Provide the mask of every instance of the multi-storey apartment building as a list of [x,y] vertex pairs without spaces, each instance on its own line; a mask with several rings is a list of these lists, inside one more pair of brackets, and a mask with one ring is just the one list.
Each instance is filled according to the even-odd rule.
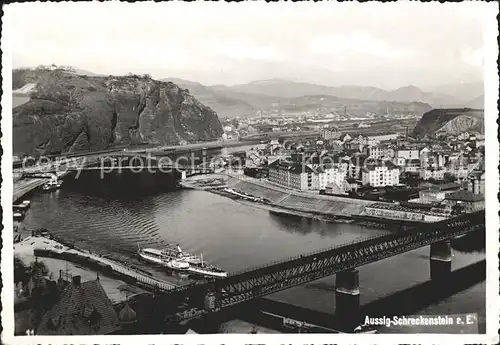
[[317,190],[324,189],[328,184],[333,183],[340,185],[345,181],[346,175],[345,169],[341,166],[334,166],[301,164],[297,162],[278,160],[269,165],[269,181],[285,187],[301,190]]
[[312,168],[308,165],[304,165],[297,162],[293,162],[285,160],[278,160],[269,165],[269,181],[285,187],[301,190],[319,190],[319,177],[317,171]]
[[419,175],[421,179],[427,180],[431,179],[431,178],[435,180],[442,180],[444,179],[444,175],[447,171],[443,169],[425,169],[425,168],[419,170]]
[[399,184],[399,180],[400,172],[399,167],[396,166],[389,161],[387,161],[382,164],[374,164],[368,165],[362,169],[362,181],[363,185],[369,185],[374,187],[387,186],[391,186]]
[[397,158],[412,159],[419,159],[420,153],[418,149],[398,149],[396,152],[396,156]]

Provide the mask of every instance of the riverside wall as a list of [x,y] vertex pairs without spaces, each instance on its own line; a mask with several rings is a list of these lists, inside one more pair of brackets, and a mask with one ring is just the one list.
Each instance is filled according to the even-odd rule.
[[294,210],[316,214],[321,214],[333,216],[340,216],[344,217],[357,216],[363,213],[366,206],[373,204],[372,201],[331,196],[321,195],[317,193],[302,192],[283,188],[269,183],[249,178],[231,176],[226,183],[226,184],[237,190],[247,193],[253,196],[264,198],[270,201],[273,206],[285,209]]

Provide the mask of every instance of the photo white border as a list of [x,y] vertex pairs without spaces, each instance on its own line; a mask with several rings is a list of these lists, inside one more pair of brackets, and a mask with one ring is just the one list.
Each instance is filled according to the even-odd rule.
[[[2,70],[3,84],[1,129],[2,133],[1,143],[3,151],[2,164],[2,184],[1,203],[3,211],[3,220],[1,266],[3,288],[1,293],[2,303],[2,342],[9,344],[39,344],[74,343],[83,344],[92,343],[148,344],[159,343],[182,344],[245,344],[249,343],[276,344],[308,344],[349,343],[366,344],[374,342],[388,344],[413,343],[450,343],[454,344],[475,343],[494,344],[499,342],[499,277],[498,264],[499,242],[498,235],[499,223],[497,194],[499,185],[498,163],[499,159],[499,146],[497,136],[498,71],[497,67],[498,47],[497,42],[498,30],[496,17],[498,13],[498,6],[497,2],[487,3],[476,2],[455,4],[447,3],[439,6],[482,6],[486,9],[484,13],[484,69],[485,91],[486,180],[487,192],[485,196],[487,238],[486,242],[487,264],[486,297],[486,335],[459,334],[453,335],[423,334],[342,334],[338,335],[326,334],[254,334],[250,336],[246,334],[182,335],[60,336],[14,337],[13,280],[13,233],[8,230],[13,228],[12,207],[13,180],[11,167],[12,150],[12,24],[11,7],[24,4],[13,4],[4,6],[2,45]],[[388,3],[367,4],[350,3],[350,6],[396,6],[400,4]],[[312,3],[290,3],[286,6],[307,7]],[[205,3],[202,6],[218,6],[221,4]],[[119,7],[116,2],[112,4],[99,4]],[[265,6],[278,5],[262,3],[263,11]],[[122,5],[133,6],[138,4],[123,3]],[[224,4],[224,6],[238,6],[238,4]],[[193,4],[183,3],[188,6]]]

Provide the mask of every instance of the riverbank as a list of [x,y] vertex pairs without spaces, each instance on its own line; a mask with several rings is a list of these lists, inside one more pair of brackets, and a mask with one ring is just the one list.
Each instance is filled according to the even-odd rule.
[[[157,288],[168,290],[177,287],[175,284],[155,278],[149,273],[126,263],[120,263],[98,254],[87,251],[69,247],[57,241],[50,238],[38,236],[30,236],[19,242],[14,245],[14,254],[19,256],[24,263],[37,257],[41,257],[48,262],[53,264],[58,261],[63,262],[70,262],[79,267],[83,266],[90,269],[95,272],[94,277],[100,272],[111,278],[117,278],[122,284],[126,282],[130,285],[138,287],[145,291],[153,291]],[[59,275],[61,264],[54,266],[50,273]]]
[[404,207],[394,203],[368,200],[338,196],[320,194],[316,191],[300,191],[287,188],[277,185],[265,179],[258,179],[228,171],[224,173],[198,176],[194,179],[189,178],[180,182],[180,186],[190,189],[204,190],[240,201],[252,202],[259,207],[263,205],[271,207],[273,211],[284,214],[299,215],[311,218],[334,221],[353,221],[371,224],[389,224],[401,226],[414,226],[446,220],[450,215],[434,213],[414,208]]
[[34,179],[20,179],[14,182],[13,201],[14,203],[18,201],[27,195],[33,192],[38,188],[47,182],[47,179],[36,178]]
[[335,196],[321,195],[315,191],[298,191],[284,188],[266,181],[232,173],[230,174],[215,174],[199,176],[194,179],[189,178],[179,184],[185,188],[209,191],[209,192],[227,197],[248,205],[268,210],[275,215],[304,217],[328,221],[339,221],[350,222],[354,221],[376,227],[397,226],[415,226],[423,223],[412,219],[403,219],[396,215],[392,218],[386,215],[382,217],[373,217],[369,211],[371,206],[383,204],[389,206],[394,205],[390,203],[379,202]]
[[[43,257],[35,257],[34,249],[48,244],[42,242],[46,239],[31,237],[26,237],[24,240],[14,245],[14,255],[20,259],[25,265],[29,265],[37,259],[45,264],[49,272],[48,275],[49,279],[57,279],[61,271],[69,273],[73,275],[80,275],[83,281],[89,281],[97,279],[97,273],[82,266],[66,261],[53,258]],[[113,304],[120,303],[134,296],[146,293],[146,291],[132,285],[126,284],[125,282],[102,275],[98,278],[106,294]]]

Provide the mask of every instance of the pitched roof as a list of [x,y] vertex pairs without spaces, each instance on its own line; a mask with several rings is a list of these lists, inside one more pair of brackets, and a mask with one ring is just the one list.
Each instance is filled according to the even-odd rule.
[[307,173],[312,173],[316,171],[311,167],[308,165],[303,165],[301,164],[288,161],[280,160],[276,160],[267,167],[270,169],[283,170],[287,170],[294,174]]
[[485,198],[481,195],[473,194],[472,192],[463,190],[462,191],[458,191],[454,193],[447,195],[446,198],[447,200],[462,201],[467,201],[472,202],[481,201]]
[[88,335],[109,334],[115,332],[121,328],[116,312],[100,283],[99,280],[83,282],[79,286],[76,284],[71,284],[63,290],[61,297],[57,303],[47,312],[43,316],[36,333],[40,335]]
[[387,169],[388,170],[399,169],[401,168],[390,161],[388,160],[383,162],[378,161],[377,163],[373,162],[374,163],[367,163],[363,169],[363,171],[367,172],[375,170],[376,167],[386,167]]
[[124,308],[119,312],[118,316],[120,321],[125,322],[129,322],[136,321],[137,319],[137,315],[135,311],[130,307],[128,303],[126,303]]

